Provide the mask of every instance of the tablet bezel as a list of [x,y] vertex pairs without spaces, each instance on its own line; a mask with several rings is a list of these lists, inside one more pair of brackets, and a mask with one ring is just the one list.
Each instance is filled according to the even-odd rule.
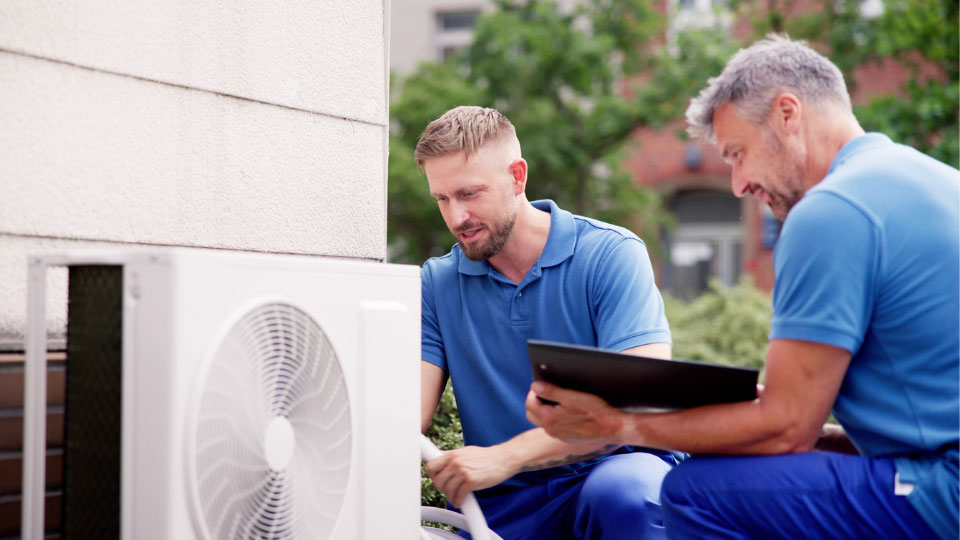
[[559,386],[598,395],[611,405],[632,412],[662,412],[718,403],[729,403],[755,400],[759,369],[722,365],[679,359],[666,360],[622,353],[593,347],[531,339],[527,341],[529,358],[534,379],[547,381]]

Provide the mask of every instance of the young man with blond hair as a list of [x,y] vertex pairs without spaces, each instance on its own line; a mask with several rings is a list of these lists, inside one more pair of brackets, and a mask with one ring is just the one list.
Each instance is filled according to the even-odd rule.
[[[907,539],[958,538],[958,434],[960,422],[960,172],[878,133],[865,133],[854,116],[843,78],[837,66],[802,43],[774,35],[737,53],[690,105],[686,116],[692,132],[712,139],[732,169],[733,194],[759,197],[785,222],[774,254],[775,282],[765,387],[754,401],[697,408],[657,415],[629,414],[609,407],[597,397],[534,383],[527,401],[529,418],[549,433],[571,441],[646,445],[714,455],[690,458],[666,476],[662,493],[664,520],[670,539]],[[862,455],[811,451],[831,410]],[[560,402],[555,408],[543,407],[536,396]]]
[[529,171],[513,126],[499,111],[477,107],[457,107],[427,125],[414,153],[444,220],[457,242],[449,254],[427,261],[422,268],[422,430],[428,429],[448,375],[458,404],[466,445],[428,463],[427,469],[435,484],[455,506],[474,490],[492,528],[505,539],[664,539],[659,504],[660,481],[675,461],[672,454],[610,444],[563,443],[526,421],[523,399],[533,378],[526,351],[527,339],[543,339],[665,357],[670,356],[670,333],[643,241],[625,229],[565,212],[549,200],[529,202],[524,194]]

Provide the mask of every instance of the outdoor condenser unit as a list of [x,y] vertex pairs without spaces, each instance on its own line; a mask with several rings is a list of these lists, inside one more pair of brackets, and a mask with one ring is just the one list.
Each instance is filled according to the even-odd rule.
[[417,267],[288,256],[244,254],[199,250],[170,250],[120,255],[34,257],[30,262],[29,310],[25,415],[23,537],[29,540],[43,538],[46,334],[45,285],[48,267],[65,266],[69,268],[63,507],[63,538],[184,539],[192,538],[403,539],[419,538],[419,362],[420,281]]

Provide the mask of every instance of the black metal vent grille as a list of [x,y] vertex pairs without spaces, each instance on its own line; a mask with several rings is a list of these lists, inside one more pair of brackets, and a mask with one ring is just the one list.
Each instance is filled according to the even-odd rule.
[[121,266],[74,266],[69,269],[69,281],[65,407],[63,537],[69,539],[117,539],[120,532],[120,449],[122,362],[122,311],[123,271]]

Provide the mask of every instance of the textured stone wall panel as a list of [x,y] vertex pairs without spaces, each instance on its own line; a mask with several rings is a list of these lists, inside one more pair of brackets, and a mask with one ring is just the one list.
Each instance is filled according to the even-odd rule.
[[0,53],[0,220],[0,231],[20,235],[383,259],[385,255],[384,127],[84,69],[8,53]]
[[238,0],[205,2],[185,0],[5,0],[0,3],[0,49],[17,52],[91,68],[247,98],[325,114],[384,125],[387,118],[384,4],[381,0],[289,1]]

